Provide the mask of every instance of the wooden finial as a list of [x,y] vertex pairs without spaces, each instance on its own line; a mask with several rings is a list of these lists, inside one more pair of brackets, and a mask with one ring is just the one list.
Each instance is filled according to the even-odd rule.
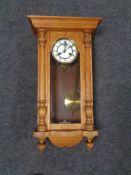
[[91,139],[88,139],[86,143],[86,146],[89,151],[90,152],[93,148],[94,145]]
[[44,139],[42,138],[43,139],[39,139],[39,141],[37,145],[38,150],[42,153],[44,150],[46,146]]

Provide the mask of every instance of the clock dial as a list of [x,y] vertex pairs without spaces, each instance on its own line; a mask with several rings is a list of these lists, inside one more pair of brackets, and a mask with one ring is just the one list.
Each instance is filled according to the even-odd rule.
[[76,58],[78,54],[78,49],[76,44],[73,40],[67,39],[59,39],[54,45],[52,51],[52,56],[53,56],[55,60],[61,63],[66,64],[72,63]]

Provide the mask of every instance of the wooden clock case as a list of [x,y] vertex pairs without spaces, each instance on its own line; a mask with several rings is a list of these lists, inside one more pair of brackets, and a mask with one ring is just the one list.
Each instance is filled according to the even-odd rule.
[[[83,137],[87,138],[85,144],[90,151],[93,147],[93,141],[96,136],[98,136],[98,132],[94,127],[93,104],[93,90],[92,67],[92,35],[101,21],[101,18],[74,17],[46,16],[28,16],[31,25],[34,33],[37,37],[38,43],[38,81],[37,88],[38,86],[37,99],[37,128],[33,134],[38,140],[38,149],[42,151],[46,147],[45,139],[47,138],[55,145],[59,147],[70,147],[79,143]],[[52,80],[51,73],[51,51],[54,43],[61,38],[70,38],[76,42],[79,50],[80,58],[79,57],[80,65],[80,95],[81,93],[80,102],[80,121],[73,123],[51,122],[52,115],[51,110],[51,91],[55,91],[51,87]],[[60,81],[57,79],[56,84]]]

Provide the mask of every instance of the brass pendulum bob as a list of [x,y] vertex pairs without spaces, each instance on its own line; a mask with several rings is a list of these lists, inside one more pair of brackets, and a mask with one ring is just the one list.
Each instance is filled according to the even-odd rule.
[[70,96],[68,96],[64,99],[64,103],[68,110],[69,110],[73,113],[79,110],[80,108],[80,94],[78,90],[75,90],[71,92],[72,93],[68,95]]

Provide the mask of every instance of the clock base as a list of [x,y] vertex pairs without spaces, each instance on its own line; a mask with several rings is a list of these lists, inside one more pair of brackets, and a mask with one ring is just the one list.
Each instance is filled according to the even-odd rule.
[[45,140],[48,138],[51,142],[53,144],[56,146],[61,148],[66,147],[71,147],[76,145],[79,144],[84,137],[86,138],[86,142],[85,143],[88,150],[91,151],[93,147],[93,142],[94,138],[98,136],[98,131],[96,130],[92,131],[82,130],[77,130],[63,131],[59,130],[61,131],[54,131],[40,132],[36,131],[33,133],[34,137],[36,137],[39,141],[38,145],[38,149],[42,152],[45,148],[46,147]]

